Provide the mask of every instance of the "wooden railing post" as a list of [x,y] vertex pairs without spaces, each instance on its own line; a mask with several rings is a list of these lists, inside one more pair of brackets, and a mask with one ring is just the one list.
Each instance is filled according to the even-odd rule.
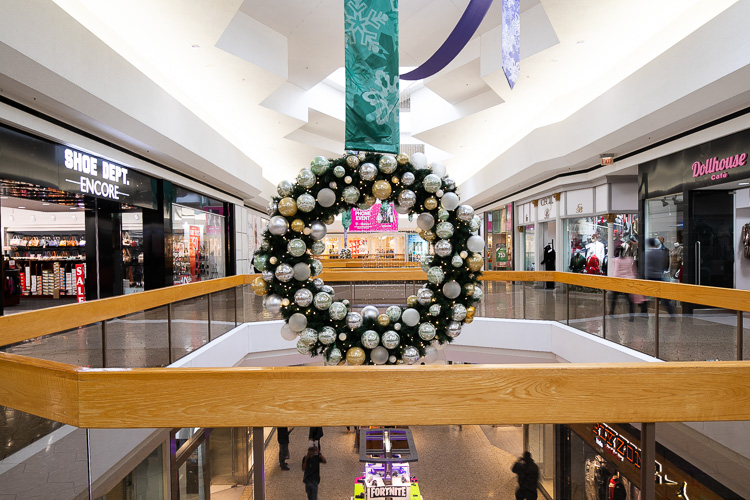
[[737,348],[737,360],[742,362],[744,355],[744,327],[743,323],[744,319],[743,311],[736,311],[737,317],[737,342],[736,340]]
[[641,480],[641,500],[655,500],[655,462],[656,458],[655,451],[655,423],[641,423],[641,466],[640,470]]
[[264,427],[253,427],[252,432],[253,454],[253,484],[254,500],[265,500],[265,475],[264,452]]

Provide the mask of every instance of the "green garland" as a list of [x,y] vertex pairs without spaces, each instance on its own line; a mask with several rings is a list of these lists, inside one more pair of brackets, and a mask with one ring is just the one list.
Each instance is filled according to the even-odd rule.
[[[481,299],[481,288],[477,286],[481,271],[481,249],[474,253],[467,248],[467,240],[478,232],[479,220],[470,207],[463,205],[448,211],[440,207],[440,198],[456,190],[454,182],[446,177],[442,178],[437,192],[428,192],[423,183],[426,177],[432,173],[429,165],[417,170],[404,154],[397,156],[368,153],[349,153],[343,157],[333,160],[317,157],[310,165],[315,182],[307,189],[300,180],[311,179],[310,172],[303,170],[295,183],[283,182],[279,184],[279,196],[274,197],[269,207],[272,222],[264,231],[261,246],[254,256],[254,266],[264,274],[253,282],[253,290],[259,295],[267,295],[264,303],[271,312],[280,311],[287,323],[296,312],[305,316],[307,328],[315,331],[303,331],[297,345],[299,352],[313,356],[324,355],[327,363],[337,364],[345,359],[354,364],[375,364],[371,357],[372,350],[363,345],[361,335],[369,329],[377,332],[379,339],[386,331],[395,330],[401,339],[398,345],[388,350],[387,364],[412,363],[439,344],[450,342],[458,335],[463,324],[472,320],[476,305]],[[423,269],[439,267],[445,277],[441,280],[433,279],[423,286],[433,293],[420,304],[414,295],[408,298],[408,305],[419,313],[419,323],[409,327],[400,316],[391,306],[391,319],[363,317],[361,326],[347,327],[347,317],[356,317],[346,300],[347,316],[343,319],[332,319],[329,308],[319,309],[314,302],[303,306],[295,302],[295,294],[302,288],[308,289],[313,296],[322,292],[333,293],[316,275],[322,267],[313,257],[312,248],[316,241],[309,230],[315,222],[332,223],[335,216],[356,206],[366,208],[374,203],[373,186],[379,180],[389,182],[391,193],[380,200],[384,203],[393,202],[400,213],[419,214],[429,213],[435,222],[432,228],[419,233],[427,240],[439,241],[434,231],[440,221],[452,224],[453,234],[445,240],[451,241],[452,251],[446,256],[430,255],[422,262]],[[311,273],[308,279],[282,281],[276,276],[277,267],[285,263],[292,267],[301,263],[310,267]],[[289,198],[296,200],[307,192],[317,200],[310,212],[298,210],[294,214],[285,216],[279,211],[279,202],[289,210]],[[398,203],[400,192],[408,188],[416,194],[415,204],[407,210]],[[307,250],[298,258],[287,251],[291,239],[301,239]],[[335,201],[329,208],[320,205],[319,192],[326,188],[335,192]],[[436,329],[435,337],[427,340],[419,336],[419,325],[430,322]],[[450,299],[444,294],[443,285],[454,280],[460,287],[460,294]],[[361,166],[368,163],[374,164],[377,172],[372,180],[365,180],[360,176]],[[347,203],[343,198],[344,188],[355,186],[360,194],[355,203]],[[325,345],[318,337],[325,327],[332,327],[336,333],[334,341]],[[276,227],[276,235],[270,230],[275,222],[283,222],[273,217],[284,217],[289,227],[285,230]],[[382,342],[378,342],[378,364],[383,364]],[[402,181],[407,172],[415,179],[407,185]],[[465,319],[461,317],[461,304],[469,311]],[[395,163],[395,172],[385,173],[389,168]],[[317,253],[322,253],[322,245],[317,243]],[[477,249],[476,235],[472,246]],[[298,330],[300,321],[293,321]],[[429,210],[425,205],[437,205]],[[454,316],[454,305],[459,306]],[[380,166],[382,158],[386,168]]]

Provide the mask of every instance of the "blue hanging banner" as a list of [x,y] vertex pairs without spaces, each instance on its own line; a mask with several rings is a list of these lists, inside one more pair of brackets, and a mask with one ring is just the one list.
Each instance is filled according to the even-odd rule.
[[520,0],[502,0],[502,67],[507,80],[512,90],[520,75]]
[[398,153],[400,148],[399,107],[398,4],[398,0],[345,0],[345,43],[346,103],[346,133],[345,148],[349,150]]

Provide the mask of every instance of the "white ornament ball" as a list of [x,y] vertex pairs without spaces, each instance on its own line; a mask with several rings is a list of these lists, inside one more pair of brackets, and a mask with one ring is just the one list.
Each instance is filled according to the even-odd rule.
[[345,341],[347,337],[346,333],[343,332],[339,334],[339,338],[341,341]]
[[424,357],[426,362],[429,363],[434,363],[438,358],[438,352],[436,348],[431,345],[427,346],[424,350]]
[[448,192],[443,195],[441,199],[442,206],[447,210],[454,210],[459,204],[459,197],[453,192]]
[[268,229],[271,234],[276,235],[281,235],[285,234],[288,230],[289,224],[286,218],[279,215],[271,218],[268,225]]
[[289,319],[289,326],[291,330],[298,333],[303,331],[307,325],[307,318],[304,314],[300,313],[294,313]]
[[376,346],[370,353],[370,359],[377,365],[381,365],[386,363],[389,357],[388,352],[386,348],[382,346]]
[[434,225],[434,217],[429,213],[423,213],[418,216],[417,220],[417,224],[419,228],[425,231],[430,230]]
[[396,362],[396,357],[393,355],[392,354],[389,358],[390,363],[392,363],[392,364]]
[[317,342],[318,338],[318,334],[316,330],[312,328],[305,328],[300,335],[300,339],[305,345],[311,346]]
[[335,192],[331,189],[327,188],[324,188],[319,191],[317,196],[317,200],[320,205],[325,208],[331,207],[336,202],[336,196]]
[[418,302],[422,305],[429,305],[432,301],[434,295],[433,291],[428,288],[420,288],[417,292],[417,298]]
[[436,329],[434,325],[430,323],[423,323],[419,325],[418,334],[422,340],[429,341],[435,338],[436,334]]
[[373,349],[378,346],[380,341],[380,337],[376,331],[372,330],[367,330],[362,334],[361,338],[362,346],[368,349]]
[[318,336],[320,342],[325,345],[330,345],[336,340],[336,334],[335,329],[329,326],[324,326],[321,330]]
[[293,275],[296,280],[301,281],[306,281],[310,277],[311,273],[310,266],[305,263],[296,263],[293,268]]
[[443,294],[449,299],[455,299],[460,295],[461,291],[461,286],[457,281],[452,280],[447,282],[443,286]]
[[415,169],[421,169],[425,168],[428,162],[427,158],[425,154],[420,152],[412,154],[410,158],[410,162]]
[[400,340],[400,336],[395,331],[389,330],[382,335],[381,342],[384,347],[388,349],[392,349],[398,346]]
[[468,249],[472,252],[479,253],[483,251],[485,244],[484,239],[480,236],[474,235],[469,237],[466,243]]
[[431,162],[430,165],[432,173],[437,175],[442,178],[443,177],[444,177],[446,173],[446,169],[445,165],[441,162]]
[[301,288],[295,292],[294,299],[295,303],[301,307],[305,307],[309,306],[312,302],[313,298],[313,294],[309,289],[305,288]]
[[288,324],[284,324],[282,328],[281,329],[281,335],[284,340],[291,341],[296,339],[297,337],[297,333],[292,330],[291,329]]
[[402,315],[402,319],[405,324],[409,326],[415,326],[419,323],[420,319],[420,315],[418,311],[413,308],[409,308],[404,311]]

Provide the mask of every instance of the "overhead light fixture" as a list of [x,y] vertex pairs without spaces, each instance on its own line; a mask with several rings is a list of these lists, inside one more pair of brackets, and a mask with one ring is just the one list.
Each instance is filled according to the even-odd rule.
[[662,202],[663,207],[664,207],[668,206],[668,202],[665,197],[661,200]]
[[23,206],[20,206],[16,208],[20,209],[24,209],[27,207]]
[[35,215],[31,215],[31,221],[36,221],[36,219]]
[[15,221],[15,219],[13,215],[10,215],[9,218],[11,222]]
[[74,220],[78,220],[77,219],[76,215],[72,215],[72,219]]
[[741,182],[737,185],[742,186],[750,185],[750,182]]
[[54,215],[51,216],[52,221],[56,221],[56,216]]
[[46,202],[41,204],[44,206],[47,206],[51,204]]

